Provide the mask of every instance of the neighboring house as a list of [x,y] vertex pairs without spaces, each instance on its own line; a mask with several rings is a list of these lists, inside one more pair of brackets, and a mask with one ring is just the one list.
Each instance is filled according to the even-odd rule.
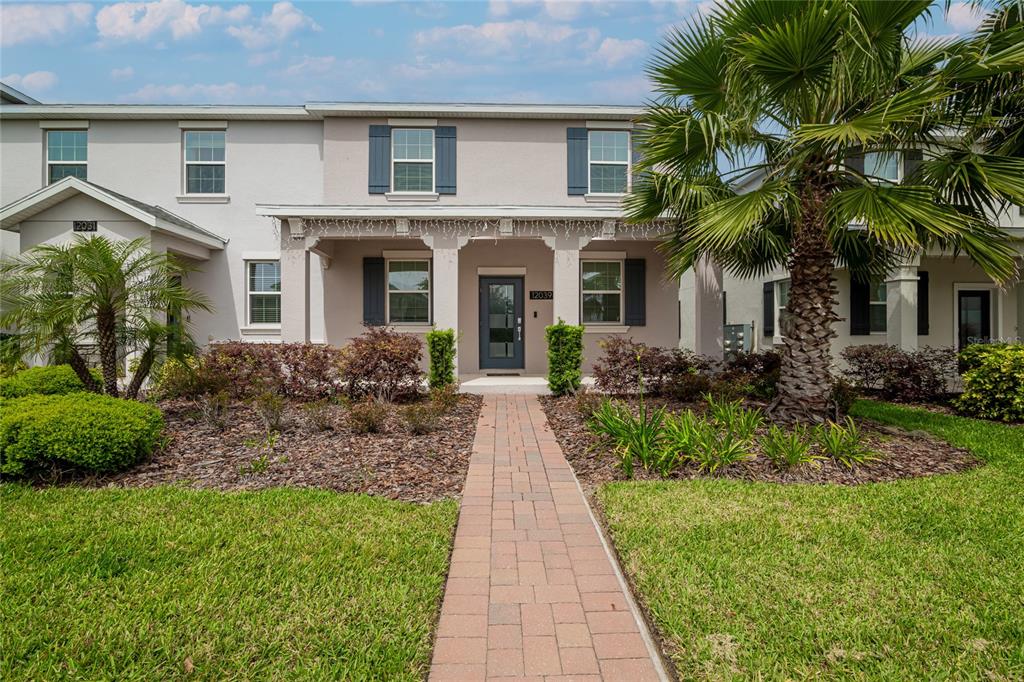
[[[866,344],[891,344],[907,350],[925,347],[961,347],[969,343],[996,340],[1020,340],[1024,335],[1024,285],[1017,283],[1001,289],[965,256],[944,255],[930,251],[915,256],[880,280],[868,283],[852,281],[846,268],[836,269],[835,284],[838,291],[836,313],[840,319],[834,324],[833,355],[837,358],[844,347]],[[759,279],[742,279],[716,272],[714,278],[721,283],[723,296],[707,306],[717,305],[714,311],[727,325],[745,325],[745,341],[753,349],[766,349],[782,342],[780,319],[784,312],[789,293],[788,273],[781,268]],[[915,159],[870,154],[850,161],[865,164],[864,172],[899,183]],[[999,222],[1024,259],[1024,218],[1019,207],[1012,207],[999,217]],[[753,185],[759,178],[750,178],[746,185]]]
[[[229,339],[343,344],[371,324],[386,324],[400,331],[423,334],[432,326],[459,330],[459,373],[514,372],[539,375],[546,372],[544,328],[558,319],[586,325],[586,366],[598,356],[598,340],[621,334],[658,346],[677,346],[690,325],[680,318],[680,284],[665,277],[664,258],[654,249],[663,225],[625,225],[619,203],[632,181],[632,122],[641,108],[617,106],[320,103],[294,106],[29,105],[1,105],[0,228],[20,232],[22,251],[40,243],[67,240],[78,231],[152,239],[153,248],[175,253],[197,265],[186,283],[211,297],[215,313],[192,312],[191,324],[199,342]],[[720,347],[721,318],[706,331],[704,350]],[[682,291],[700,301],[716,299],[703,286]]]

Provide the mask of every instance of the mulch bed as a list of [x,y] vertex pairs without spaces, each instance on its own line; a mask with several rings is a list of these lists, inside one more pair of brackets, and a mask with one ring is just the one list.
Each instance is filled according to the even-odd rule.
[[[982,462],[965,449],[955,447],[923,431],[910,431],[865,420],[858,420],[866,445],[881,456],[878,460],[849,468],[828,458],[820,461],[817,467],[807,465],[782,471],[764,456],[721,469],[717,476],[754,481],[782,483],[826,483],[852,485],[959,472],[979,466]],[[542,403],[549,422],[564,453],[582,484],[590,490],[606,482],[625,479],[617,465],[618,459],[609,445],[591,433],[573,398],[542,397]],[[647,400],[650,407],[664,406],[673,412],[690,409],[700,413],[703,405],[664,399],[655,398]],[[709,477],[690,465],[678,468],[672,478],[689,479]],[[634,472],[636,479],[658,479],[657,475],[645,471],[638,465]],[[756,443],[753,450],[758,455]]]
[[383,434],[356,434],[347,427],[344,407],[331,405],[333,429],[319,432],[309,425],[299,403],[286,404],[281,434],[264,470],[249,474],[248,470],[261,454],[253,442],[263,439],[264,427],[252,406],[244,402],[233,403],[224,429],[215,428],[202,420],[196,406],[186,399],[160,402],[166,420],[169,443],[150,459],[125,472],[93,482],[98,485],[142,487],[173,483],[218,490],[253,490],[284,486],[364,493],[404,501],[427,502],[460,496],[464,483],[481,403],[480,396],[462,395],[457,406],[442,417],[438,428],[427,435],[412,435],[403,422],[397,406],[389,417]]

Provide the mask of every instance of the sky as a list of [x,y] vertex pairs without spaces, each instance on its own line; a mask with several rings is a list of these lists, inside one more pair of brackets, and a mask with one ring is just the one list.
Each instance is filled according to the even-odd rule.
[[[643,69],[664,34],[694,14],[710,11],[719,0],[465,0],[461,2],[365,0],[349,2],[187,2],[183,0],[136,2],[14,3],[0,0],[0,79],[43,102],[103,103],[300,104],[311,101],[395,101],[580,103],[641,104],[653,95]],[[972,31],[980,16],[968,3],[953,2],[947,16],[937,7],[925,32],[938,36]]]

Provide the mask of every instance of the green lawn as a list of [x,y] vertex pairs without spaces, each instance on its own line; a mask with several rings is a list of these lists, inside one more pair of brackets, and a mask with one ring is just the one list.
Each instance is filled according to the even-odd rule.
[[598,493],[623,562],[667,641],[681,679],[982,679],[987,680],[1024,679],[1024,428],[947,416],[866,401],[855,406],[858,415],[931,432],[977,453],[988,465],[962,474],[855,487],[763,484],[724,480],[660,483],[614,483]]
[[0,486],[0,573],[0,679],[162,679],[184,677],[191,679],[421,679],[429,666],[432,636],[445,577],[457,507],[453,500],[426,506],[320,491],[278,489],[254,493],[218,493],[169,488],[142,490],[33,489],[14,485]]

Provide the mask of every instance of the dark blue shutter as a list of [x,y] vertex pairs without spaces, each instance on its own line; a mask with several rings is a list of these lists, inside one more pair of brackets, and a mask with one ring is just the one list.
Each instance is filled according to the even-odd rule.
[[917,333],[921,336],[925,336],[929,334],[929,275],[927,271],[918,271],[917,307]]
[[923,160],[923,154],[921,150],[909,150],[904,153],[904,170],[903,175],[905,184],[911,179],[915,183],[919,181],[918,174],[920,166]]
[[568,195],[583,195],[587,193],[589,184],[588,171],[588,133],[586,128],[567,128],[567,159]]
[[390,172],[391,158],[390,154],[391,144],[390,127],[385,125],[369,125],[369,176],[368,185],[370,194],[383,194],[390,191]]
[[763,336],[774,336],[775,332],[775,321],[774,282],[763,282]]
[[364,257],[363,262],[363,322],[367,325],[382,325],[386,323],[385,314],[385,297],[386,293],[385,272],[385,260],[381,257]]
[[456,194],[456,127],[436,127],[435,132],[436,174],[436,182],[435,186],[437,194],[450,195]]
[[624,266],[624,275],[625,315],[624,324],[634,326],[646,326],[646,274],[645,259],[626,259]]
[[857,336],[870,334],[870,283],[850,276],[850,335]]

